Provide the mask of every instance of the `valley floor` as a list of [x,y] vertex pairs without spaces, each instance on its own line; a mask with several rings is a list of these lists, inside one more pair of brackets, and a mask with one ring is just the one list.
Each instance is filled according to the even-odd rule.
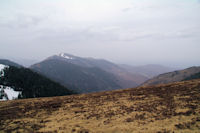
[[0,132],[49,132],[59,132],[68,133],[72,132],[85,133],[100,133],[104,132],[109,133],[147,133],[154,133],[183,132],[200,133],[200,80],[180,82],[164,85],[145,87],[97,93],[48,98],[42,98],[18,100],[0,102]]

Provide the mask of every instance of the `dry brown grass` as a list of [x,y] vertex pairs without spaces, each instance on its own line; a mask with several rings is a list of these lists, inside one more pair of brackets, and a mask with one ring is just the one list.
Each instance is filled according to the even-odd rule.
[[59,132],[68,133],[72,132],[77,133],[91,133],[95,132],[99,133],[103,132],[110,133],[147,133],[158,133],[183,132],[200,133],[200,80],[194,80],[192,81],[181,82],[158,86],[144,87],[122,90],[89,94],[68,96],[48,98],[29,99],[0,102],[0,132],[44,132],[48,133],[55,132]]

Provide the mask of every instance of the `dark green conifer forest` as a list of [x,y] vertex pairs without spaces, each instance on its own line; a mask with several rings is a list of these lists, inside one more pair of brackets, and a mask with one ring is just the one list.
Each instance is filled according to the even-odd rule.
[[4,75],[5,76],[1,77],[0,82],[1,85],[8,86],[12,87],[15,91],[22,91],[20,98],[29,98],[42,97],[61,96],[66,95],[75,94],[75,92],[70,90],[59,84],[41,75],[26,68],[18,68],[13,66],[9,66],[11,67],[5,69],[4,71]]

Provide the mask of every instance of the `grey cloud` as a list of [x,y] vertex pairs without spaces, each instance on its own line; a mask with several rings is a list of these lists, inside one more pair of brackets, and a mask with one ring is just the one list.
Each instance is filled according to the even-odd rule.
[[[38,37],[41,41],[44,40],[48,40],[51,42],[59,42],[63,44],[65,44],[69,42],[78,42],[83,41],[81,42],[88,41],[113,41],[118,40],[118,35],[113,32],[116,31],[116,28],[112,27],[94,28],[96,27],[86,27],[82,29],[75,29],[70,27],[72,26],[69,26],[70,28],[65,27],[65,28],[57,30],[49,29],[45,29],[38,31],[37,31],[39,36]],[[36,32],[35,34],[37,34]]]
[[[38,25],[45,19],[41,17],[28,15],[19,14],[14,17],[14,18],[0,22],[0,27],[5,27],[10,28],[14,29],[13,28],[19,29],[23,28],[21,29],[28,28],[33,28],[33,27]],[[4,19],[3,17],[2,19]]]
[[123,11],[121,12],[127,12],[131,10],[133,8],[125,8],[121,10]]
[[[42,8],[38,11],[34,9],[28,9],[23,7],[27,7],[26,3],[22,4],[22,9],[11,16],[8,17],[9,8],[5,8],[6,11],[0,13],[0,42],[1,48],[0,56],[12,54],[14,56],[30,56],[29,53],[39,58],[46,57],[56,52],[67,51],[72,54],[77,54],[82,53],[82,55],[90,53],[90,56],[94,56],[102,58],[111,58],[115,60],[126,59],[133,62],[132,57],[135,57],[135,60],[147,60],[144,55],[152,55],[148,62],[150,62],[159,55],[158,53],[166,52],[166,59],[170,60],[173,59],[177,52],[176,49],[171,57],[167,57],[167,53],[175,47],[178,48],[183,47],[184,50],[191,49],[196,55],[189,55],[191,59],[193,58],[199,61],[199,51],[193,51],[199,48],[198,44],[200,40],[200,28],[198,22],[200,19],[197,13],[200,9],[196,1],[189,2],[185,0],[180,4],[180,0],[170,1],[170,2],[163,0],[146,0],[142,2],[139,0],[133,4],[127,3],[120,5],[119,4],[115,10],[115,2],[110,4],[114,6],[108,6],[111,12],[107,14],[101,14],[106,7],[102,6],[95,11],[93,7],[94,13],[91,13],[91,10],[86,11],[83,17],[81,11],[75,9],[67,11],[65,6],[69,6],[68,3],[61,2],[57,6],[53,5],[44,10]],[[180,53],[176,61],[182,60],[185,61],[184,54]],[[40,5],[40,2],[32,1],[36,5]],[[43,7],[47,7],[44,1]],[[191,41],[194,45],[188,45]],[[174,44],[170,48],[168,44]],[[13,52],[8,52],[11,48]],[[63,7],[59,5],[63,3]],[[166,48],[162,48],[164,44]],[[37,51],[38,55],[34,55]],[[16,12],[18,10],[16,5]],[[13,7],[13,14],[15,11]],[[99,14],[102,17],[98,17]]]
[[169,31],[164,31],[166,32],[158,31],[140,31],[128,32],[130,31],[125,32],[121,32],[121,34],[119,34],[119,41],[129,41],[142,40],[150,38],[153,39],[157,39],[155,40],[160,39],[175,39],[192,38],[196,38],[200,37],[200,31],[193,29],[194,30],[189,29],[191,30],[185,30]]
[[53,30],[39,31],[42,33],[40,37],[39,36],[40,40],[49,40],[57,42],[67,43],[67,42],[94,41],[130,41],[141,40],[150,38],[159,39],[181,38],[188,38],[193,37],[199,35],[199,33],[192,31],[184,31],[186,30],[178,31],[167,32],[157,31],[128,31],[128,29],[124,29],[108,27],[98,27],[100,28],[92,27],[87,27],[81,30],[70,29],[56,30],[58,31]]

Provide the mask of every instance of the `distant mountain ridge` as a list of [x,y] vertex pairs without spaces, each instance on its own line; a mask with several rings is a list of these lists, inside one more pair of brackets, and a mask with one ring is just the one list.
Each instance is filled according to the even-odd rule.
[[70,85],[75,86],[78,88],[80,88],[81,92],[92,92],[108,90],[123,88],[135,87],[144,82],[144,81],[148,79],[146,77],[139,74],[134,74],[130,73],[124,69],[113,63],[103,59],[85,58],[63,53],[56,55],[50,57],[39,63],[35,64],[30,67],[31,69],[44,75],[56,81],[65,86],[66,84]]
[[171,72],[162,74],[147,81],[142,85],[146,85],[144,86],[150,85],[165,84],[174,82],[186,80],[195,79],[199,77],[200,67],[191,67],[183,70],[177,71],[175,71]]
[[21,65],[20,65],[12,61],[5,59],[0,59],[0,64],[2,64],[10,66],[18,67],[19,68],[23,66]]
[[134,66],[124,64],[120,65],[120,66],[128,71],[128,72],[133,73],[140,74],[149,78],[152,78],[159,75],[160,74],[161,74],[173,71],[176,69],[174,68],[172,68],[160,65],[155,64],[151,64],[140,66]]

